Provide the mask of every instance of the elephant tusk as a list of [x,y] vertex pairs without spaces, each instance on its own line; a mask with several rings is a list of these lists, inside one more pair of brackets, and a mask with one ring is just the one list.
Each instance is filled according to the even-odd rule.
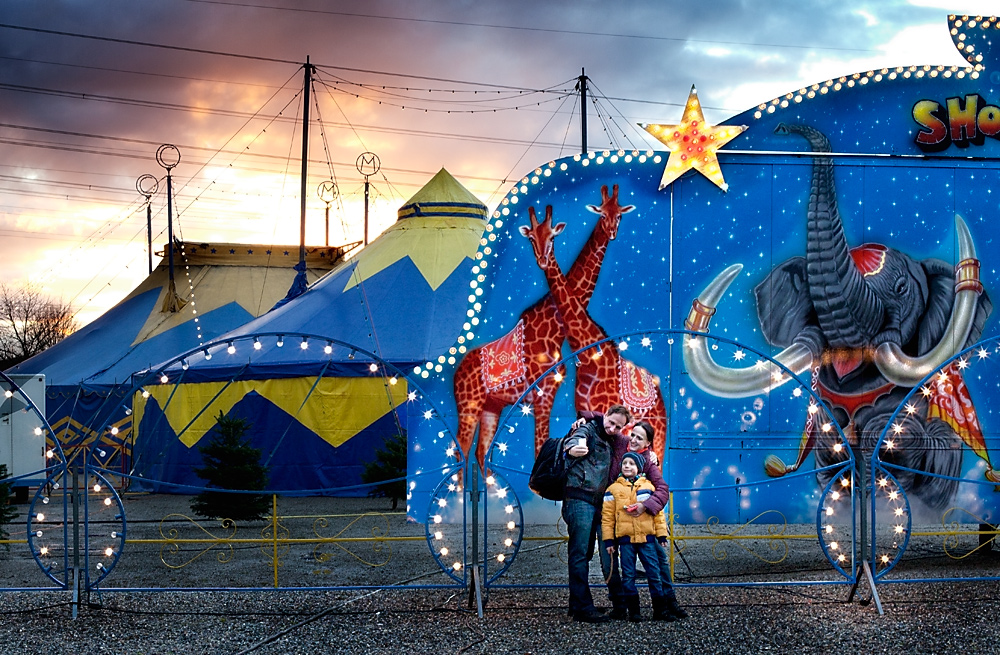
[[913,387],[961,351],[970,333],[974,320],[978,299],[983,290],[979,277],[979,265],[973,240],[966,224],[960,215],[956,214],[956,228],[959,245],[959,262],[956,268],[956,293],[950,318],[941,339],[935,347],[921,357],[906,356],[898,344],[890,343],[881,344],[875,351],[874,360],[879,370],[886,379],[900,387]]
[[[706,338],[686,334],[684,338],[684,361],[691,378],[698,387],[717,396],[731,398],[741,398],[769,391],[787,382],[790,378],[779,366],[764,363],[744,368],[730,368],[719,365],[710,354]],[[689,330],[707,333],[710,320],[720,300],[732,282],[742,269],[742,265],[734,264],[727,268],[712,281],[693,302],[685,326]],[[809,370],[814,360],[809,349],[802,344],[793,344],[777,355],[774,359],[797,375]]]

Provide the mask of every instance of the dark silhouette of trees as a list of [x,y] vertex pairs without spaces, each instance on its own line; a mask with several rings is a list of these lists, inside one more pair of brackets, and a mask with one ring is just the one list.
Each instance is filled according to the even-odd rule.
[[54,345],[77,329],[72,306],[68,303],[51,299],[34,285],[14,286],[0,283],[0,369],[6,369],[31,357]]

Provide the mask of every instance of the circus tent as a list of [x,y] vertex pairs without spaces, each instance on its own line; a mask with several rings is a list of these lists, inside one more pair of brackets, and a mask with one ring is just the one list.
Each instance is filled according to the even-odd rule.
[[[80,445],[101,444],[105,465],[118,466],[128,459],[132,420],[123,394],[132,374],[212,339],[263,314],[286,294],[296,273],[292,267],[299,259],[299,247],[217,243],[174,243],[174,284],[181,308],[175,312],[164,308],[170,294],[170,273],[166,257],[139,286],[113,308],[56,345],[8,370],[7,374],[44,374],[46,383],[46,413],[56,437],[73,458]],[[313,282],[341,261],[349,246],[308,248],[306,255],[307,277]],[[104,423],[115,431],[94,432]]]
[[443,168],[398,211],[398,221],[351,259],[336,268],[300,296],[222,336],[206,348],[167,365],[162,375],[171,382],[160,384],[160,368],[135,401],[137,431],[134,470],[153,488],[200,483],[191,469],[201,464],[197,447],[211,431],[220,412],[249,419],[254,446],[261,449],[270,473],[270,488],[362,495],[368,490],[350,490],[360,483],[363,462],[371,460],[376,450],[406,425],[407,382],[399,373],[421,365],[451,344],[467,319],[469,279],[486,222],[487,208]]

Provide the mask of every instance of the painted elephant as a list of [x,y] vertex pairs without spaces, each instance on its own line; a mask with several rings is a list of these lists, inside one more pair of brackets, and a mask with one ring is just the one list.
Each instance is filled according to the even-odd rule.
[[[813,388],[832,410],[832,418],[823,411],[809,413],[796,461],[789,466],[773,454],[764,461],[767,474],[776,477],[799,468],[811,450],[818,469],[848,459],[835,430],[820,428],[833,419],[840,425],[851,446],[869,455],[900,401],[921,380],[978,338],[993,307],[979,280],[979,266],[970,232],[961,217],[955,217],[960,255],[956,267],[937,259],[917,260],[903,252],[876,243],[850,248],[838,210],[832,158],[817,155],[813,161],[807,214],[806,253],[778,265],[755,289],[758,318],[767,343],[783,349],[775,358],[797,375],[811,374]],[[957,493],[958,481],[920,473],[960,477],[963,440],[987,461],[987,479],[1000,480],[990,465],[974,408],[958,367],[952,364],[899,416],[880,454],[884,460],[913,470],[894,472],[906,492],[933,509],[946,507]],[[704,340],[689,336],[684,360],[694,382],[706,391],[725,397],[747,397],[772,389],[791,379],[776,367],[733,369],[715,363]],[[737,264],[721,273],[694,302],[686,324],[689,329],[707,332],[708,322],[724,292],[742,267]],[[813,127],[781,124],[776,133],[804,136],[814,152],[832,152],[828,138]],[[835,471],[820,471],[819,482],[825,486]]]

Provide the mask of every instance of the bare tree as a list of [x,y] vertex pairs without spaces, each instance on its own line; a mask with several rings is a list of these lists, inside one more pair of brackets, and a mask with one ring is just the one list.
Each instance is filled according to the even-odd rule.
[[56,301],[43,294],[36,286],[28,285],[15,287],[0,283],[0,369],[17,364],[57,343],[78,328],[71,305],[60,300]]

